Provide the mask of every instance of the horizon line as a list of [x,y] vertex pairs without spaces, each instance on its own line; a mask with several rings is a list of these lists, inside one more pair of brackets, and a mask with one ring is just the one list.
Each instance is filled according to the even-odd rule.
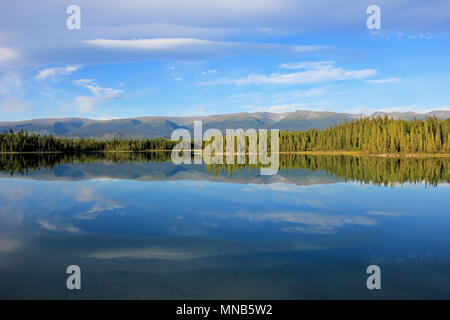
[[0,123],[15,122],[31,121],[48,120],[59,120],[57,119],[65,120],[69,119],[80,120],[103,121],[123,120],[143,118],[201,118],[219,116],[231,115],[250,114],[248,115],[257,114],[266,114],[281,115],[290,114],[303,111],[317,113],[324,113],[345,114],[355,116],[371,116],[377,113],[392,114],[394,113],[399,114],[404,114],[411,113],[419,115],[424,115],[435,112],[450,112],[450,110],[444,109],[435,109],[428,111],[419,112],[413,111],[388,111],[376,110],[370,113],[366,113],[362,112],[358,113],[347,112],[343,112],[324,110],[319,110],[299,109],[294,111],[280,112],[259,111],[255,112],[242,112],[220,113],[215,114],[193,115],[160,115],[156,116],[146,115],[130,117],[126,117],[122,118],[116,117],[104,119],[99,119],[93,118],[72,116],[62,117],[48,117],[27,119],[17,120],[10,120],[0,121]]

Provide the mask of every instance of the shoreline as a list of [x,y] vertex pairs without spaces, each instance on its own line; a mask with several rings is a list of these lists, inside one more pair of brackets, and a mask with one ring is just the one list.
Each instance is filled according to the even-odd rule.
[[[372,157],[395,158],[428,158],[432,157],[441,158],[450,158],[450,154],[445,153],[441,154],[417,153],[379,153],[381,154],[366,153],[358,151],[282,151],[277,154],[296,155],[324,155],[333,156],[342,155],[347,156]],[[173,150],[144,150],[134,151],[128,150],[116,151],[110,150],[112,151],[80,151],[82,152],[72,151],[68,152],[64,151],[43,151],[21,152],[0,152],[0,154],[18,154],[16,155],[25,154],[78,154],[101,153],[137,153],[160,152],[170,152]],[[222,155],[226,155],[226,153],[222,153]],[[234,155],[238,155],[235,152]],[[248,153],[244,154],[248,156]]]
[[358,151],[292,151],[288,152],[279,152],[279,154],[288,154],[311,155],[343,155],[352,156],[375,157],[380,157],[387,158],[391,157],[398,158],[421,158],[430,157],[449,158],[450,154],[444,153],[440,154],[418,153],[382,153],[378,154],[370,153],[366,153]]

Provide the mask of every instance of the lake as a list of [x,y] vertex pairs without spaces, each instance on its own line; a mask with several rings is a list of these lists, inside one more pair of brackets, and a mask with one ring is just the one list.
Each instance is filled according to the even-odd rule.
[[[275,176],[260,176],[258,168],[246,165],[174,165],[165,153],[88,154],[0,155],[0,298],[81,299],[317,299],[387,299],[450,299],[450,160],[445,158],[394,158],[330,156],[280,155],[280,171]],[[68,290],[66,269],[70,264],[81,267],[82,290]],[[377,264],[381,270],[381,290],[368,290],[366,268]]]

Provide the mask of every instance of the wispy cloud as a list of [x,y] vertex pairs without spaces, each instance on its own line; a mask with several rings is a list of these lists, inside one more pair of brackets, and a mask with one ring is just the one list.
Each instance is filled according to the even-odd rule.
[[365,80],[365,82],[372,84],[377,84],[392,83],[401,81],[401,79],[399,78],[389,78],[385,79],[381,79]]
[[122,89],[114,88],[102,87],[98,86],[94,79],[80,79],[72,81],[76,86],[81,86],[89,90],[95,96],[79,96],[75,98],[75,102],[77,105],[80,112],[88,112],[92,111],[97,104],[104,100],[111,99],[116,99],[121,98]]
[[42,229],[49,231],[58,232],[62,232],[77,233],[81,231],[81,230],[74,226],[70,224],[58,223],[52,222],[45,220],[41,219],[36,222],[40,225]]
[[292,51],[298,53],[303,53],[315,51],[321,50],[329,48],[328,46],[310,45],[296,45],[292,47]]
[[[365,23],[365,10],[367,5],[364,1],[356,3],[352,0],[334,1],[328,0],[318,1],[274,0],[242,1],[233,0],[225,1],[195,0],[195,5],[188,6],[184,0],[160,1],[148,1],[136,0],[120,1],[116,0],[108,2],[108,10],[94,2],[82,1],[83,10],[98,18],[98,23],[84,26],[74,39],[81,41],[67,41],[68,32],[61,23],[62,19],[54,19],[55,12],[59,12],[61,8],[56,0],[41,0],[33,10],[33,15],[24,9],[20,2],[9,3],[8,10],[1,13],[15,19],[0,19],[2,32],[6,34],[5,38],[26,55],[26,59],[40,62],[82,63],[90,58],[95,61],[98,56],[104,61],[107,57],[99,55],[97,50],[91,51],[92,47],[145,47],[154,50],[158,47],[177,44],[179,40],[163,40],[166,39],[209,39],[249,39],[253,36],[260,42],[263,37],[274,39],[274,35],[289,36],[314,32],[335,35],[343,32],[360,35]],[[406,35],[428,38],[431,31],[448,31],[449,12],[448,0],[439,0],[423,2],[378,0],[379,4],[383,9],[383,17],[389,17],[389,22],[383,25],[383,29],[394,30],[403,30]],[[322,47],[297,45],[288,47],[291,52],[306,52]],[[114,61],[122,60],[127,55],[116,55]],[[61,49],[67,49],[69,42],[71,50],[66,50],[61,55]],[[153,37],[161,37],[162,40],[151,41]]]
[[18,51],[14,49],[6,47],[0,47],[0,63],[7,62],[8,62],[14,59],[17,59],[20,55]]
[[90,90],[94,95],[99,97],[111,99],[120,97],[120,95],[123,91],[122,89],[106,88],[98,86],[95,80],[93,79],[79,79],[72,82],[75,83],[73,84],[84,87]]
[[210,59],[220,57],[228,57],[236,54],[271,55],[275,54],[298,55],[303,53],[321,50],[329,47],[314,45],[298,45],[278,43],[247,41],[228,41],[221,39],[214,40],[197,38],[179,37],[171,38],[154,38],[122,39],[100,38],[83,41],[85,50],[93,50],[96,52],[102,52],[104,57],[105,56],[128,60],[175,59],[189,60],[196,59]]
[[380,38],[388,40],[430,40],[441,37],[446,36],[445,32],[432,33],[428,32],[424,33],[405,33],[396,31],[380,30],[375,30],[370,32],[370,36],[373,38]]
[[218,73],[218,71],[214,69],[210,70],[209,70],[201,72],[201,75],[205,75],[216,74]]
[[88,40],[84,42],[88,44],[99,47],[114,49],[151,50],[163,50],[175,48],[179,47],[205,45],[209,45],[214,44],[214,41],[205,40],[192,38],[154,38],[150,39],[134,39],[126,40],[104,39],[100,39]]
[[308,61],[303,62],[287,63],[283,64],[279,66],[280,68],[289,69],[316,69],[331,68],[334,66],[335,62],[334,61],[330,61],[326,60],[328,61],[312,61],[314,62]]
[[368,212],[367,215],[378,216],[390,216],[392,217],[401,216],[402,214],[396,212],[380,211],[370,211],[372,212]]
[[87,220],[94,219],[101,213],[106,211],[110,212],[125,208],[118,201],[107,199],[105,199],[96,193],[94,189],[87,187],[81,187],[75,199],[79,202],[95,202],[92,208],[86,211],[77,213],[74,217],[77,219]]
[[38,73],[35,77],[36,80],[43,80],[48,78],[52,78],[65,75],[68,75],[80,69],[80,66],[79,66],[74,65],[74,66],[59,67],[49,68],[43,69],[38,71]]
[[225,79],[214,81],[199,83],[205,85],[210,85],[228,83],[233,83],[237,85],[266,84],[285,84],[289,85],[296,84],[308,84],[324,82],[358,79],[366,78],[377,74],[377,69],[348,70],[335,66],[335,62],[331,61],[320,61],[316,62],[307,62],[283,64],[280,67],[284,69],[304,69],[305,71],[283,74],[279,73],[265,74],[251,74],[246,77],[235,79]]
[[238,212],[235,216],[257,222],[266,221],[270,221],[276,223],[289,223],[294,225],[292,226],[282,228],[283,231],[288,232],[315,233],[323,234],[325,233],[330,234],[336,232],[337,229],[349,225],[353,225],[374,226],[378,223],[373,219],[362,216],[334,215],[322,213],[304,212],[278,212],[257,214],[248,212]]
[[96,259],[124,259],[122,258],[161,260],[186,260],[206,257],[211,256],[217,254],[208,250],[201,250],[183,249],[170,248],[154,247],[148,248],[130,248],[125,250],[123,249],[113,249],[96,252],[88,256]]

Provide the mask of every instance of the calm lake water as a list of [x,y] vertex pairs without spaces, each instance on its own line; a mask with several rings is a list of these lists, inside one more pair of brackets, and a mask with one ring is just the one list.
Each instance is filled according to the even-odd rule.
[[[79,298],[222,299],[387,298],[450,298],[450,159],[396,159],[331,156],[281,156],[281,170],[274,176],[259,176],[259,168],[193,165],[175,166],[165,154],[88,155],[0,155],[0,298],[48,298],[75,299]],[[82,273],[82,290],[66,290],[67,265],[79,265]],[[366,268],[373,263],[381,267],[381,290],[368,290]]]

